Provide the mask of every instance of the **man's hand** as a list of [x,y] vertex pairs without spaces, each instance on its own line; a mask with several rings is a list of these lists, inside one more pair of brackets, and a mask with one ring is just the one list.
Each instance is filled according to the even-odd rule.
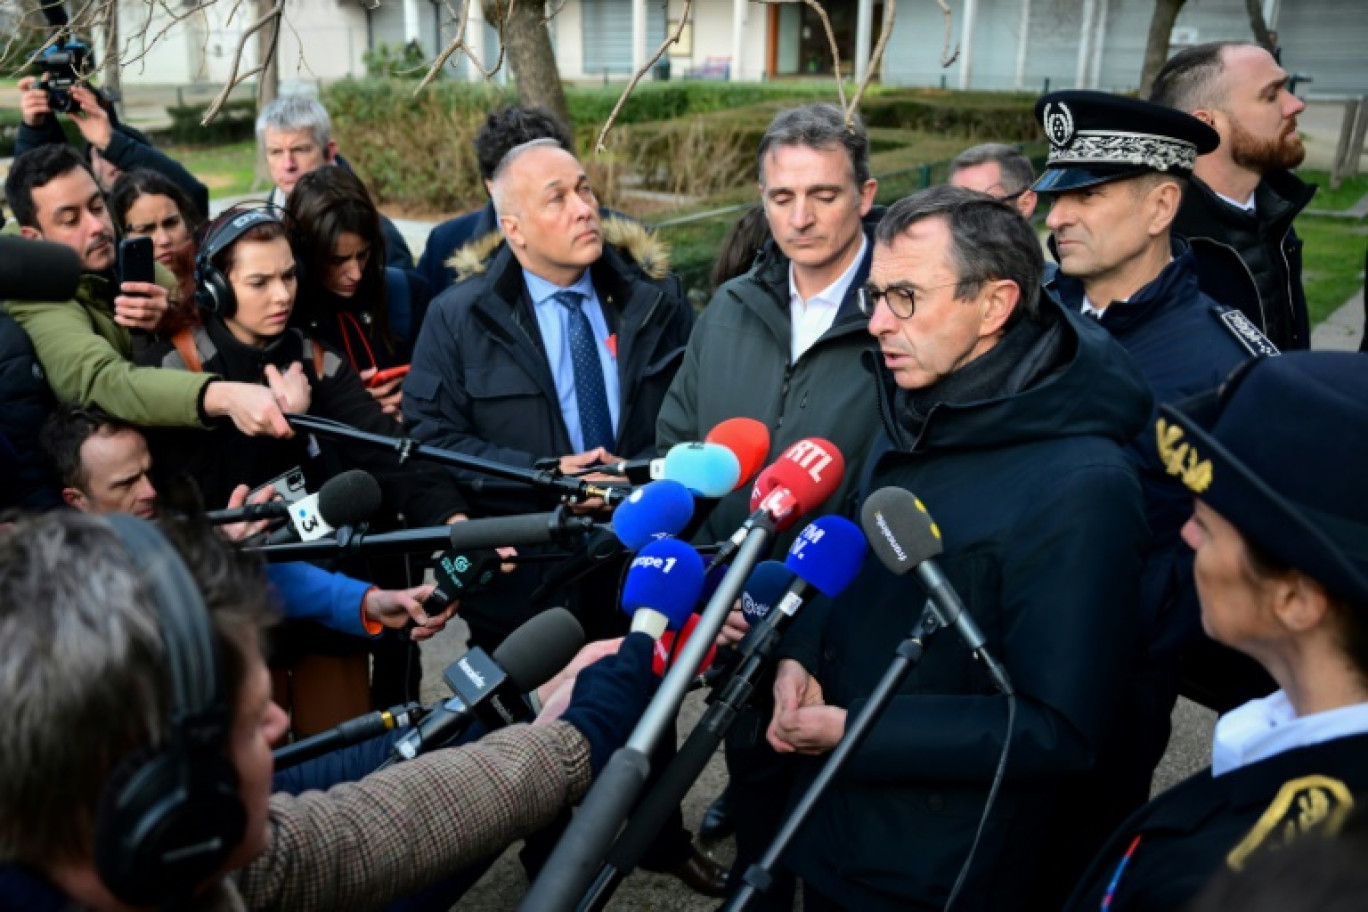
[[569,704],[575,678],[582,669],[608,655],[615,654],[621,646],[622,638],[590,642],[582,647],[570,663],[535,691],[543,707],[537,718],[537,722],[544,723],[558,718]]
[[723,626],[719,632],[716,641],[717,646],[733,646],[743,639],[750,629],[750,625],[739,606],[739,600],[729,612]]
[[292,437],[294,432],[286,420],[274,393],[271,389],[255,384],[225,381],[215,381],[210,383],[204,397],[204,411],[211,417],[228,417],[241,432],[249,436],[268,436],[284,438]]
[[264,372],[267,383],[282,412],[286,413],[301,414],[307,413],[311,402],[311,388],[300,362],[293,362],[283,375],[274,365],[267,365]]
[[[381,405],[383,412],[398,421],[402,422],[402,395],[403,377],[395,377],[374,387],[367,385],[367,391]],[[367,382],[378,372],[376,368],[371,368],[360,372],[360,377],[363,382]]]
[[832,749],[844,734],[846,710],[826,705],[820,684],[801,664],[791,659],[780,661],[774,684],[774,712],[766,738],[775,752],[819,755]]
[[21,94],[20,101],[20,108],[23,121],[26,125],[35,128],[41,127],[51,113],[46,91],[41,86],[37,78],[33,76],[28,76],[19,80],[17,86]]
[[[263,488],[248,500],[249,488],[246,484],[239,484],[232,492],[226,506],[229,510],[239,508],[250,502],[252,504],[264,504],[280,498],[279,493],[272,487]],[[252,522],[244,522],[221,525],[218,530],[228,541],[237,542],[266,531],[273,520],[265,519]]]
[[[619,457],[609,453],[603,446],[587,452],[567,455],[560,458],[559,470],[563,474],[572,474],[591,466],[621,461]],[[607,506],[602,498],[594,497],[569,507],[573,513],[580,514],[604,510]],[[591,482],[621,482],[621,477],[598,472],[579,476],[579,480]]]
[[440,614],[429,615],[422,609],[422,602],[430,596],[435,588],[430,584],[401,590],[385,590],[374,588],[367,593],[363,603],[363,609],[368,619],[390,628],[404,628],[411,620],[418,625],[410,635],[415,642],[430,638],[441,631],[458,607],[458,602],[452,601]]
[[169,298],[166,290],[153,282],[122,282],[121,289],[123,293],[114,299],[115,322],[127,328],[155,331],[169,308]]
[[102,153],[107,149],[112,139],[113,127],[108,113],[100,104],[95,94],[88,86],[78,85],[71,90],[72,99],[78,104],[79,110],[71,112],[70,116],[86,140]]

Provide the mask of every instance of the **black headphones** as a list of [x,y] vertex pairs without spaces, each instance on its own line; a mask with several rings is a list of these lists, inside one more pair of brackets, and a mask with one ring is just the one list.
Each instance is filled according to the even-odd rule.
[[172,686],[169,741],[136,756],[110,781],[97,812],[94,830],[94,862],[102,882],[119,900],[139,906],[186,898],[222,865],[244,837],[246,813],[238,792],[238,774],[226,754],[233,720],[233,705],[223,690],[222,674],[208,613],[193,577],[173,547],[152,524],[128,515],[110,515],[107,522],[142,570],[153,593]]
[[194,296],[196,304],[206,312],[228,319],[234,315],[237,304],[231,284],[226,275],[214,265],[214,259],[252,228],[263,223],[284,224],[279,210],[275,206],[267,205],[262,207],[230,209],[207,226],[195,261],[194,278],[196,287]]

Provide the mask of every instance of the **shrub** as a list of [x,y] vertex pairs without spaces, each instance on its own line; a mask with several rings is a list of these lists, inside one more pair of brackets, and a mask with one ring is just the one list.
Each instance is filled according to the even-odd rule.
[[404,80],[421,80],[428,70],[428,62],[427,55],[415,40],[403,45],[382,43],[362,53],[367,76],[371,78],[392,78]]
[[254,137],[256,104],[252,99],[229,100],[221,109],[214,121],[207,125],[201,124],[210,103],[168,107],[167,112],[171,119],[171,126],[164,136],[172,143],[184,145],[217,145],[249,140]]

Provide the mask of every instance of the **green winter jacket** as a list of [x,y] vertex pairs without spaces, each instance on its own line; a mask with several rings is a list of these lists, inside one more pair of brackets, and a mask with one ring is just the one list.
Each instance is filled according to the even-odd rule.
[[[112,282],[106,274],[84,273],[73,300],[62,302],[9,302],[4,306],[30,337],[53,392],[60,401],[97,406],[123,421],[142,426],[204,426],[202,403],[206,386],[216,378],[211,375],[134,366],[134,334],[114,321]],[[159,280],[170,274],[158,269]]]

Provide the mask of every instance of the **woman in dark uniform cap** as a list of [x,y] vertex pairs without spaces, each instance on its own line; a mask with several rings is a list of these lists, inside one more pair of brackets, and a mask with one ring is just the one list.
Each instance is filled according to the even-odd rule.
[[1182,480],[1197,499],[1182,536],[1195,552],[1195,574],[1206,633],[1257,660],[1279,684],[1277,692],[1228,712],[1216,725],[1212,767],[1156,798],[1130,818],[1110,839],[1073,894],[1068,910],[1180,910],[1222,867],[1237,871],[1259,864],[1260,855],[1297,839],[1333,836],[1355,805],[1368,802],[1368,477],[1368,357],[1354,353],[1304,352],[1254,360],[1237,369],[1217,392],[1162,410],[1154,432],[1167,470]]

